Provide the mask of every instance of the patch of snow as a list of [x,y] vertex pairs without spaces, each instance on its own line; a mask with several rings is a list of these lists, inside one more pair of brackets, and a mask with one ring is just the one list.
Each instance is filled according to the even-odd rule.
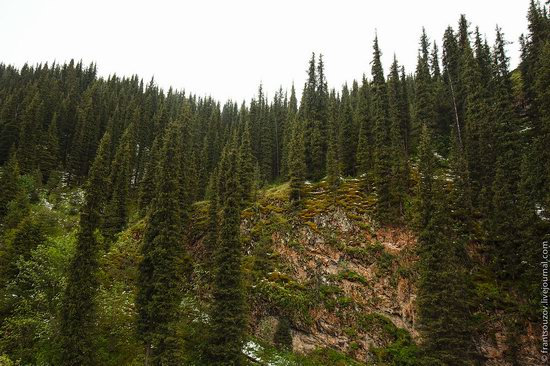
[[535,210],[536,213],[539,218],[546,221],[550,220],[550,217],[547,216],[546,211],[540,204],[537,204]]
[[47,208],[47,209],[52,210],[54,205],[51,203],[45,198],[43,198],[42,201],[42,205]]
[[243,347],[242,352],[248,357],[257,362],[261,362],[262,360],[259,355],[259,354],[263,349],[260,345],[252,341],[248,341]]
[[440,160],[444,160],[443,155],[442,157],[439,153],[435,152],[434,151],[434,156]]
[[270,360],[263,360],[260,354],[265,350],[262,346],[257,343],[253,341],[249,341],[243,345],[242,351],[248,358],[263,365],[270,366],[297,366],[292,362],[284,358],[279,355],[273,355]]
[[526,127],[519,131],[520,133],[524,133],[528,131],[532,130],[532,127]]

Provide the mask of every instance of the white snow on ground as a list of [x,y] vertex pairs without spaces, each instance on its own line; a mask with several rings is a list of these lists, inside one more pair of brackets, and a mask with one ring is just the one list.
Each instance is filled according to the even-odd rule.
[[442,157],[439,153],[435,152],[434,155],[437,159],[442,160],[444,160],[443,155]]
[[252,341],[248,341],[243,347],[243,353],[250,358],[255,361],[260,362],[262,361],[259,355],[259,354],[263,349],[261,346],[256,343]]
[[528,131],[532,130],[532,127],[527,127],[523,128],[521,131],[520,129],[520,133],[524,133]]
[[243,347],[243,352],[247,357],[256,362],[262,365],[271,366],[297,366],[293,362],[289,361],[278,355],[274,355],[271,360],[263,360],[261,356],[264,350],[262,346],[257,343],[253,341],[248,341]]
[[53,204],[49,202],[46,198],[43,198],[42,201],[42,205],[47,208],[47,209],[52,210],[53,206]]
[[539,218],[546,221],[550,219],[547,215],[547,214],[544,208],[539,204],[537,204],[536,207],[536,213]]

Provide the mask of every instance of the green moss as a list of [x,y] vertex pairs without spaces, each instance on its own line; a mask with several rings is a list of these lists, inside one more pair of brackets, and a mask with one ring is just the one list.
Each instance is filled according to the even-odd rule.
[[344,270],[338,273],[337,278],[339,280],[347,280],[353,282],[357,282],[365,285],[368,283],[366,279],[361,275],[351,270],[347,269]]
[[378,275],[382,275],[387,274],[391,271],[395,257],[391,254],[385,251],[382,251],[378,259],[377,264],[378,271],[377,272]]
[[345,308],[349,307],[354,304],[354,300],[350,297],[340,297],[337,299],[337,303],[340,307]]
[[306,223],[307,227],[308,226],[315,232],[319,231],[317,226],[314,222],[308,221]]
[[293,280],[276,278],[276,282],[267,279],[261,280],[253,289],[260,299],[270,304],[273,308],[278,309],[289,318],[298,321],[310,322],[309,310],[314,307],[314,302],[311,293],[307,287]]
[[360,316],[357,323],[360,328],[368,333],[374,333],[379,334],[386,338],[387,344],[385,347],[373,348],[370,349],[378,362],[385,365],[404,365],[409,366],[416,365],[420,365],[420,352],[418,347],[413,341],[409,333],[405,330],[397,327],[387,318],[382,315],[376,313],[373,313]]
[[263,200],[267,200],[280,201],[284,202],[288,200],[290,188],[288,181],[287,183],[280,184],[269,188],[264,191]]
[[352,326],[351,326],[343,329],[344,334],[350,338],[356,338],[358,334],[356,328]]
[[355,351],[359,349],[360,347],[360,345],[356,342],[354,341],[349,344],[349,350],[351,351]]
[[335,309],[338,304],[338,299],[341,297],[342,291],[338,286],[332,285],[321,285],[317,291],[319,300],[324,306],[327,310],[332,311]]
[[369,265],[373,263],[379,259],[384,252],[384,246],[378,242],[364,247],[348,246],[344,246],[342,249],[348,256],[352,258],[360,261],[365,264]]

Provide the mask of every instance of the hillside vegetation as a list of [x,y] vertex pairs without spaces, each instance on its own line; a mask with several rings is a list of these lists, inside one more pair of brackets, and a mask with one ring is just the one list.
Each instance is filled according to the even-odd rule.
[[153,80],[145,84],[139,77],[98,76],[96,66],[75,62],[16,66],[0,64],[0,365],[96,366],[101,365],[192,365],[237,366],[250,364],[283,365],[539,365],[542,358],[544,274],[541,264],[550,231],[550,22],[548,5],[530,1],[528,15],[529,33],[521,38],[521,63],[511,71],[504,32],[497,27],[493,45],[461,15],[457,27],[444,30],[441,47],[421,31],[416,70],[406,70],[395,57],[386,75],[377,36],[373,41],[369,75],[337,89],[328,87],[323,56],[312,53],[300,102],[293,85],[288,92],[280,88],[270,100],[261,85],[250,103],[221,102],[184,91],[160,89]]

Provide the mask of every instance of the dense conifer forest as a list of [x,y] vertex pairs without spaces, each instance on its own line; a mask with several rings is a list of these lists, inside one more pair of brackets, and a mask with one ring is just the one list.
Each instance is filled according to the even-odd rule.
[[[548,4],[528,4],[528,33],[521,38],[521,61],[517,69],[510,69],[505,30],[497,28],[493,45],[463,15],[441,35],[419,34],[416,70],[405,70],[396,57],[388,70],[381,62],[383,47],[376,37],[372,43],[372,61],[361,78],[338,88],[327,85],[323,55],[313,53],[307,67],[307,83],[268,93],[261,84],[250,102],[219,101],[180,90],[164,90],[138,77],[98,76],[96,64],[76,62],[15,66],[0,63],[0,365],[417,365],[539,365],[542,341],[541,284],[543,242],[550,240],[550,18]],[[370,313],[344,296],[336,283],[344,280],[369,287],[369,281],[350,269],[337,274],[330,281],[319,277],[304,284],[286,275],[278,234],[302,229],[325,234],[350,263],[375,263],[382,273],[408,279],[415,290],[414,321],[401,326],[388,315]],[[316,209],[339,215],[344,201],[353,210],[344,214],[360,228],[370,227],[395,233],[412,232],[415,244],[409,253],[410,265],[395,260],[373,236],[378,246],[352,247],[343,237],[324,231]],[[340,348],[320,344],[311,352],[296,352],[297,334],[307,333],[317,305],[348,317],[346,321],[361,329],[338,329],[350,341]],[[492,323],[500,323],[499,360],[492,363],[482,333]],[[277,319],[272,341],[263,340],[257,326],[265,314]],[[360,342],[352,333],[387,334],[387,341]],[[285,245],[299,254],[304,242],[288,240]],[[536,347],[529,357],[525,353],[528,336]]]

